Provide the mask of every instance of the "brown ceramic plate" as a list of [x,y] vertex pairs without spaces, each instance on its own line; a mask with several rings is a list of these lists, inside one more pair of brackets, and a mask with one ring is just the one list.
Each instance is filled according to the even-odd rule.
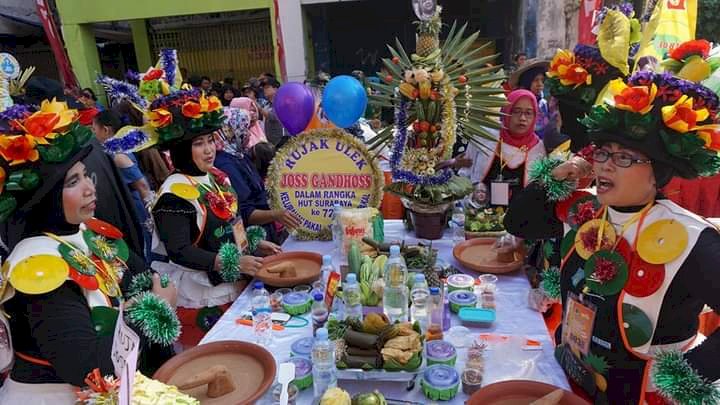
[[[510,380],[496,383],[486,386],[475,392],[466,403],[468,405],[526,405],[543,397],[560,388],[551,385],[535,381],[515,380]],[[558,405],[589,405],[589,403],[573,393],[565,390],[564,394]]]
[[468,240],[456,245],[453,250],[453,255],[458,262],[468,269],[484,273],[489,273],[500,274],[512,272],[520,268],[523,262],[521,257],[516,253],[514,262],[510,263],[503,263],[498,261],[496,253],[493,249],[496,239],[494,238],[478,238]]
[[228,368],[235,384],[236,389],[232,392],[217,398],[207,398],[207,386],[190,389],[183,392],[199,400],[202,405],[211,405],[252,404],[265,394],[275,379],[276,369],[276,362],[272,355],[262,347],[251,343],[239,341],[218,341],[212,343],[200,345],[184,352],[172,358],[167,362],[154,374],[153,378],[167,384],[178,385],[183,383],[195,375],[216,365],[222,365]]
[[[256,273],[255,277],[266,284],[275,287],[290,287],[302,284],[308,284],[318,279],[320,276],[322,264],[322,255],[311,252],[286,252],[264,258],[263,267]],[[294,267],[296,273],[296,277],[281,277],[277,274],[272,274],[267,271],[270,267],[283,262],[290,262]]]

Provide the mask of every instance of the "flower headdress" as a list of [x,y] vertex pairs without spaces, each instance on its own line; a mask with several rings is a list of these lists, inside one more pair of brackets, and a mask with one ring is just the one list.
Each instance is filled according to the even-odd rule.
[[53,182],[42,173],[41,166],[62,164],[76,159],[78,153],[93,136],[91,130],[79,124],[79,114],[77,110],[68,108],[67,103],[54,100],[43,100],[38,111],[26,105],[17,104],[0,113],[0,120],[4,123],[3,130],[0,134],[0,222],[4,222],[27,197],[32,197],[34,192],[42,193],[43,186]]
[[701,176],[710,176],[720,172],[720,125],[716,125],[719,103],[718,95],[701,85],[678,78],[669,73],[638,72],[626,81],[616,80],[610,83],[610,98],[592,109],[581,122],[587,129],[592,140],[600,142],[617,142],[646,154],[655,162],[670,167],[676,175],[689,179]]
[[667,59],[662,62],[662,66],[668,71],[677,75],[677,77],[702,84],[716,92],[720,91],[720,46],[712,49],[711,44],[706,40],[700,39],[698,40],[693,40],[682,43],[670,52]]

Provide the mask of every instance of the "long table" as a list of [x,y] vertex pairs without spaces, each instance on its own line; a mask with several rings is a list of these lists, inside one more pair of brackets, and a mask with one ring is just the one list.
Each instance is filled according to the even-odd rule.
[[[511,337],[486,352],[486,368],[483,385],[506,380],[523,379],[545,382],[569,390],[568,381],[553,356],[553,345],[541,314],[527,307],[527,297],[530,286],[526,276],[520,271],[512,273],[498,276],[496,300],[497,310],[497,321],[489,327],[469,327],[473,337],[488,333]],[[252,327],[236,325],[235,320],[249,311],[251,289],[247,288],[202,340],[201,344],[225,340],[253,341]],[[419,380],[415,385],[398,382],[355,380],[339,380],[338,385],[352,395],[377,389],[390,399],[424,403],[428,403],[421,390]],[[306,327],[273,332],[273,342],[267,349],[272,353],[279,365],[290,357],[290,346],[296,339],[312,335],[312,329],[310,324]],[[333,250],[332,242],[304,242],[289,240],[283,245],[284,251],[309,251],[329,255]],[[417,241],[413,233],[406,231],[402,221],[387,220],[385,224],[385,237],[387,241],[404,240],[409,244]],[[462,268],[452,255],[453,241],[447,234],[442,240],[433,241],[433,247],[439,249],[438,258],[471,275],[477,275]],[[314,404],[312,387],[300,393],[297,404]],[[541,342],[542,350],[522,350],[526,338]],[[457,371],[462,372],[467,349],[458,349]],[[453,400],[442,403],[462,404],[469,398],[461,390]],[[453,314],[452,325],[460,325],[460,320]],[[269,396],[259,403],[269,403]]]

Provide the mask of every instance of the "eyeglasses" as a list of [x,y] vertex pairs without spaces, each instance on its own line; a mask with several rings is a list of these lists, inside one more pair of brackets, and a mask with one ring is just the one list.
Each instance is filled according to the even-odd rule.
[[644,159],[639,159],[626,152],[610,152],[606,150],[602,149],[596,149],[593,153],[592,157],[595,162],[602,163],[608,161],[608,159],[612,159],[612,162],[617,166],[623,168],[627,168],[635,164],[645,164],[652,163],[652,161]]
[[531,119],[535,116],[535,112],[531,110],[524,110],[526,111],[520,110],[512,110],[511,113],[512,116],[521,117],[526,117]]

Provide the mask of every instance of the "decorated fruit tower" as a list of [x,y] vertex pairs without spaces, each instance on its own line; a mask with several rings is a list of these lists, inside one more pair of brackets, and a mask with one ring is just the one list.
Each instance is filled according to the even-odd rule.
[[371,83],[377,93],[370,96],[370,103],[380,107],[390,107],[395,109],[395,125],[385,129],[369,142],[369,147],[375,150],[389,145],[391,152],[392,183],[387,186],[386,190],[400,196],[409,213],[417,236],[422,238],[437,239],[442,236],[448,210],[456,200],[462,199],[473,190],[469,179],[455,175],[451,167],[453,150],[458,136],[472,143],[478,143],[478,138],[493,138],[488,128],[499,128],[499,108],[506,103],[500,83],[504,78],[500,72],[501,67],[491,65],[498,55],[484,56],[488,44],[477,47],[478,33],[464,37],[467,25],[453,24],[442,45],[438,37],[442,30],[441,9],[434,1],[416,2],[414,6],[418,18],[415,54],[408,55],[397,38],[395,47],[388,46],[392,58],[382,59],[388,74],[380,74],[383,83]]

